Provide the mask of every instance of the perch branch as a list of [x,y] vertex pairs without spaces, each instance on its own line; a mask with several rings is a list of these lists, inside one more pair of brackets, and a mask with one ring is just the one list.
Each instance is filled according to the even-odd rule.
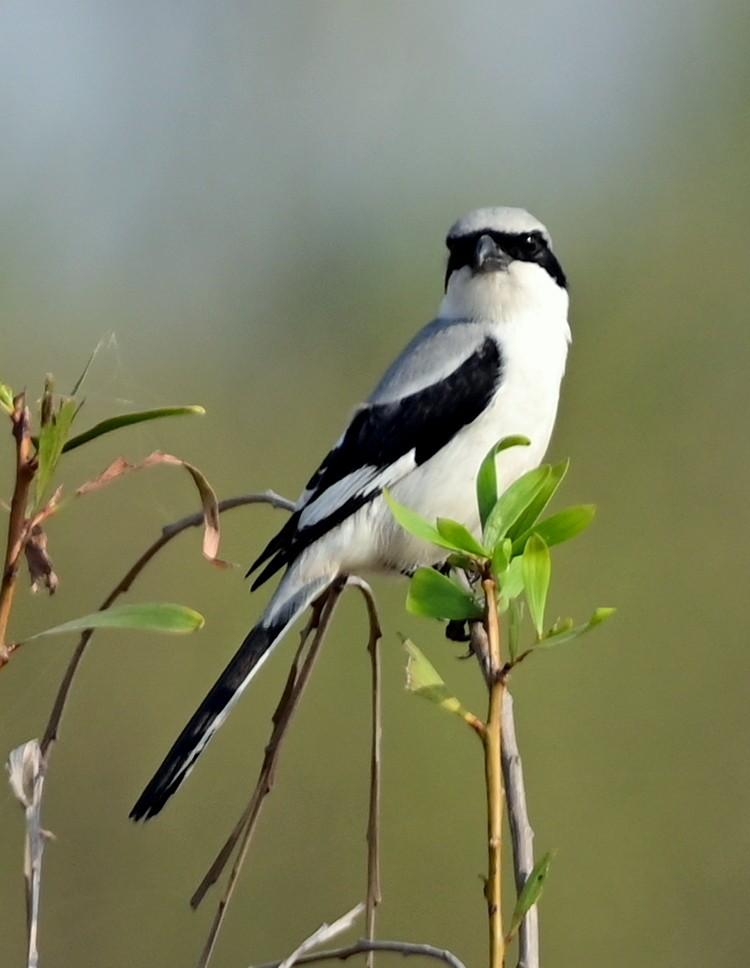
[[491,575],[487,575],[482,582],[486,605],[485,622],[487,633],[489,685],[489,704],[486,728],[482,735],[484,754],[487,803],[488,869],[485,891],[488,914],[490,968],[503,968],[505,961],[505,940],[502,922],[502,864],[504,793],[502,770],[502,711],[505,688],[505,679],[502,673],[502,659],[499,620],[496,599],[496,584]]
[[345,582],[342,578],[325,592],[302,635],[301,651],[311,632],[316,631],[298,675],[295,668],[288,681],[274,716],[274,727],[249,805],[223,848],[191,899],[191,906],[195,908],[199,905],[209,887],[216,881],[239,840],[238,853],[231,871],[227,885],[221,898],[206,942],[198,963],[198,968],[206,968],[210,959],[240,872],[244,863],[263,803],[272,788],[278,756],[290,721],[308,681]]
[[[263,780],[267,773],[268,767],[274,766],[268,759],[275,754],[283,734],[281,727],[288,706],[293,700],[295,687],[299,681],[299,663],[311,633],[317,626],[320,616],[320,610],[325,599],[325,592],[323,598],[314,603],[310,618],[300,633],[300,641],[278,704],[271,718],[272,724],[272,731],[265,749],[265,757],[252,795],[248,804],[190,900],[191,907],[197,910],[209,888],[218,880],[249,820],[259,808],[256,802],[256,793],[263,788]],[[274,779],[272,770],[269,778]]]
[[[366,934],[367,940],[375,940],[376,907],[382,902],[380,879],[379,825],[381,794],[382,692],[380,656],[378,645],[382,632],[373,591],[368,583],[356,576],[348,578],[348,584],[359,589],[364,597],[369,619],[369,633],[368,650],[371,662],[372,690],[372,727],[370,773],[370,790],[367,835],[368,854],[367,863]],[[367,957],[367,967],[372,968],[375,952],[369,951]]]

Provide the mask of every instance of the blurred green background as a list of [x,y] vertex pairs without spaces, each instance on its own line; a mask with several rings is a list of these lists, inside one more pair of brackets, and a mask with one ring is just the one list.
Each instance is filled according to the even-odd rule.
[[[619,617],[587,639],[529,662],[513,678],[537,849],[559,848],[541,911],[545,965],[745,966],[750,945],[747,581],[747,431],[750,9],[744,1],[504,2],[72,3],[3,4],[0,21],[3,146],[0,156],[0,378],[36,397],[48,370],[68,389],[95,345],[104,340],[88,380],[83,426],[111,412],[177,403],[203,403],[208,415],[134,428],[70,455],[63,478],[74,487],[120,454],[134,459],[160,447],[199,464],[222,497],[270,487],[294,497],[359,400],[414,331],[432,316],[441,294],[444,232],[456,217],[479,205],[521,204],[547,222],[571,283],[573,344],[552,458],[573,457],[564,500],[599,504],[595,528],[559,554],[551,608],[584,619],[595,605],[618,605]],[[186,639],[101,633],[77,682],[47,779],[44,823],[57,835],[45,858],[41,936],[42,965],[173,966],[194,964],[212,917],[216,892],[196,915],[186,902],[248,796],[294,643],[275,655],[165,814],[145,827],[129,823],[126,813],[177,733],[262,607],[265,592],[250,598],[240,570],[217,572],[201,559],[197,533],[175,542],[144,575],[129,600],[181,600],[206,614],[206,629]],[[362,605],[353,594],[344,603],[296,725],[214,960],[218,968],[283,956],[320,923],[338,916],[363,896],[368,726],[368,668]],[[376,581],[385,627],[383,890],[380,933],[450,947],[471,966],[485,963],[483,810],[479,745],[457,722],[405,694],[400,632],[418,640],[467,705],[482,710],[478,675],[432,627],[403,613],[404,585]],[[168,469],[151,471],[74,505],[48,528],[62,587],[52,601],[21,591],[12,627],[17,636],[93,609],[160,528],[196,506],[188,476]],[[22,648],[0,677],[0,749],[40,734],[74,642],[50,639]],[[22,813],[8,791],[0,797],[0,963],[23,962]],[[226,515],[223,554],[243,565],[251,561],[281,519],[268,509]],[[0,466],[2,494],[8,496],[13,444],[6,435]]]

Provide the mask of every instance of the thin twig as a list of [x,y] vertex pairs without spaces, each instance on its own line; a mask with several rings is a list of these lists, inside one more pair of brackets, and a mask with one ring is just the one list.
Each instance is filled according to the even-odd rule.
[[[278,754],[292,715],[298,706],[326,633],[346,579],[342,577],[325,592],[314,637],[291,693],[282,697],[283,709],[277,709],[278,716],[250,804],[245,814],[247,818],[239,844],[238,853],[231,871],[227,885],[220,901],[205,945],[198,962],[198,968],[206,968],[213,952],[227,909],[246,858],[262,805],[271,788]],[[193,907],[202,899],[209,884],[209,879],[216,868],[215,863],[191,900]]]
[[492,679],[490,664],[489,646],[487,632],[484,625],[481,621],[473,621],[470,625],[470,653],[476,657],[486,684],[489,690]]
[[[261,786],[272,750],[278,724],[288,703],[290,702],[299,672],[299,661],[314,623],[312,618],[300,634],[300,642],[291,665],[289,673],[278,704],[272,716],[272,733],[266,746],[264,761],[255,788],[248,804],[224,843],[198,887],[190,899],[190,905],[194,910],[199,907],[208,891],[216,882],[225,868],[234,850],[248,823],[258,810],[258,798],[268,791]],[[274,775],[272,770],[268,775],[268,782],[273,783]]]
[[[367,940],[375,940],[376,909],[382,901],[380,878],[379,826],[381,793],[382,696],[380,655],[378,645],[382,633],[374,595],[369,584],[357,576],[351,576],[347,582],[360,590],[364,597],[368,613],[370,631],[368,645],[371,664],[372,686],[372,720],[370,778],[370,790],[367,835],[368,854],[367,861],[366,933]],[[367,968],[372,968],[374,961],[374,951],[367,954]]]
[[325,595],[314,604],[308,621],[301,631],[299,644],[291,665],[287,679],[276,708],[271,716],[272,731],[265,749],[265,754],[253,792],[247,806],[240,817],[190,900],[191,908],[197,909],[210,888],[220,877],[248,823],[259,809],[259,800],[268,792],[267,785],[274,780],[274,760],[285,727],[288,723],[291,715],[286,716],[287,706],[294,701],[294,691],[298,681],[300,659],[312,632],[318,626],[321,608],[325,600]]
[[[441,949],[428,944],[419,944],[390,940],[378,940],[361,939],[348,946],[303,955],[296,959],[296,964],[308,964],[325,960],[345,960],[355,955],[377,951],[397,953],[406,956],[421,956],[441,960],[453,968],[466,968],[463,962],[454,954],[446,949]],[[280,961],[273,961],[255,968],[278,968],[284,962]]]
[[[127,592],[148,563],[176,536],[189,528],[200,526],[204,519],[203,512],[196,512],[164,527],[159,538],[149,546],[107,596],[98,609],[106,610],[123,594]],[[51,714],[40,744],[42,753],[46,759],[48,749],[57,738],[60,723],[74,678],[89,641],[94,634],[95,629],[88,629],[83,632],[65,673],[52,708]],[[266,503],[276,508],[291,510],[295,504],[271,491],[246,495],[223,500],[218,505],[219,513],[239,507],[257,503]]]
[[[517,891],[519,895],[534,866],[533,840],[534,833],[529,821],[522,764],[516,736],[512,694],[506,691],[502,712],[502,762],[507,800],[510,831],[513,851],[514,874]],[[538,908],[534,904],[526,914],[519,928],[519,949],[518,968],[539,968],[540,960]]]

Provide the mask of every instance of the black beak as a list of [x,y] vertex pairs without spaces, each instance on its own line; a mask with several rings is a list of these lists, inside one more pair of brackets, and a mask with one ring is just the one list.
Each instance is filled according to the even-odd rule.
[[474,261],[474,272],[485,272],[505,270],[512,260],[499,246],[491,236],[485,234],[480,237],[476,246]]

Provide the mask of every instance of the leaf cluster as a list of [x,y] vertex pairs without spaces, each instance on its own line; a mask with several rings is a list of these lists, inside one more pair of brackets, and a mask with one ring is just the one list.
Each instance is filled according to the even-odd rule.
[[614,610],[607,608],[596,609],[587,623],[576,625],[568,618],[559,618],[549,626],[544,624],[551,577],[551,547],[568,541],[586,529],[594,518],[595,507],[589,504],[574,506],[546,515],[549,505],[565,478],[569,465],[568,459],[555,465],[544,464],[524,474],[503,491],[498,484],[497,459],[508,447],[529,446],[528,438],[517,436],[503,439],[493,447],[482,462],[476,481],[476,496],[482,531],[480,541],[461,522],[440,518],[433,524],[386,494],[392,513],[401,526],[415,536],[445,551],[449,574],[432,568],[419,568],[411,579],[406,608],[416,614],[451,621],[477,621],[482,619],[486,608],[480,583],[483,577],[492,577],[499,591],[498,605],[501,612],[511,612],[508,644],[511,663],[526,655],[518,650],[517,631],[521,605],[525,600],[535,633],[533,647],[558,645],[571,640],[603,622]]
[[[65,506],[62,486],[55,487],[55,480],[64,455],[98,438],[134,424],[168,417],[205,413],[201,406],[176,406],[113,415],[79,432],[73,432],[85,402],[79,393],[95,354],[93,354],[69,394],[55,394],[51,377],[47,376],[34,420],[27,404],[25,391],[16,395],[7,384],[0,382],[0,408],[10,419],[16,452],[16,470],[13,493],[9,506],[8,538],[0,597],[0,668],[20,642],[7,642],[8,624],[21,561],[25,558],[33,591],[42,586],[52,595],[60,583],[47,545],[46,521]],[[191,609],[169,603],[144,603],[94,613],[30,636],[34,638],[51,633],[101,627],[133,628],[178,632],[200,628],[203,618]],[[214,560],[218,549],[218,512],[216,498],[208,482],[199,470],[169,454],[156,453],[137,464],[118,459],[96,478],[81,485],[70,497],[78,497],[111,483],[128,471],[160,464],[177,464],[189,471],[198,490],[204,514],[204,552]]]

